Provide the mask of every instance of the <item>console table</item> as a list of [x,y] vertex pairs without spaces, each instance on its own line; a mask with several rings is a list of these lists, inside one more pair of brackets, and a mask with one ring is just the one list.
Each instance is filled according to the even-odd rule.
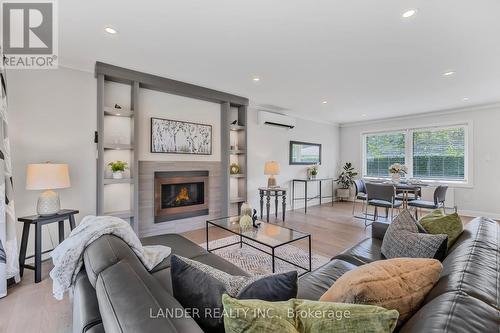
[[260,215],[261,221],[263,218],[263,213],[264,195],[266,198],[266,217],[267,217],[266,221],[269,222],[269,218],[270,204],[271,197],[275,197],[275,218],[278,219],[278,205],[279,197],[282,196],[282,218],[283,222],[285,221],[286,203],[286,195],[287,189],[279,187],[270,187],[272,188],[264,187],[259,188],[260,202]]
[[[304,213],[307,214],[307,205],[308,201],[315,199],[319,197],[319,204],[321,205],[322,198],[332,198],[332,207],[333,205],[333,198],[335,178],[312,178],[310,179],[292,179],[292,197],[291,201],[292,203],[292,211],[294,208],[294,202],[297,200],[304,200]],[[319,195],[309,198],[308,197],[308,184],[313,182],[317,182],[319,189]],[[322,182],[327,182],[329,181],[331,182],[332,190],[332,195],[323,197],[322,194]],[[304,198],[295,198],[295,183],[304,183]]]
[[[64,209],[53,215],[45,216],[36,215],[18,218],[18,221],[24,223],[23,227],[19,260],[20,275],[22,278],[23,274],[24,268],[35,270],[35,283],[41,282],[41,258],[42,254],[52,251],[53,249],[42,252],[42,225],[58,222],[58,229],[59,243],[61,243],[64,239],[64,221],[69,220],[70,229],[73,230],[75,227],[75,222],[74,215],[78,214],[79,210]],[[35,225],[35,256],[34,266],[28,265],[25,264],[25,259],[33,257],[33,256],[26,257],[26,252],[29,235],[30,225]]]

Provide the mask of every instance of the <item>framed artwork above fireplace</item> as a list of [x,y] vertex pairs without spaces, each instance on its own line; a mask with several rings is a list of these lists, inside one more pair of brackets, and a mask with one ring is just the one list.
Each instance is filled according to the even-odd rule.
[[212,127],[211,125],[180,121],[156,118],[151,117],[151,153],[166,153],[187,154],[208,155],[212,155]]

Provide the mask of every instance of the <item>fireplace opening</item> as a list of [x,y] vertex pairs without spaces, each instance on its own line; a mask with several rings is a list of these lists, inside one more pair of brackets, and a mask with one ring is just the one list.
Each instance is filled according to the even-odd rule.
[[195,183],[171,184],[161,184],[161,199],[162,197],[161,205],[162,209],[175,207],[179,207],[195,205],[202,204],[204,203],[204,182],[197,182]]
[[173,172],[155,172],[155,184],[154,188],[155,194],[155,223],[181,219],[197,216],[208,215],[208,171],[177,171]]

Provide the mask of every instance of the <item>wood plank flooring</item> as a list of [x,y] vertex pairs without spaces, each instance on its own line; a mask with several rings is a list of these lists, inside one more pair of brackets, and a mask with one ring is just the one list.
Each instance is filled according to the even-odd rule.
[[[52,282],[49,276],[49,272],[52,267],[51,261],[43,262],[42,282],[35,284],[33,271],[26,269],[21,283],[9,288],[7,297],[0,299],[0,333],[15,332],[29,333],[33,332],[62,333],[71,332],[72,320],[72,306],[67,294],[61,302],[52,297]],[[312,248],[313,252],[329,257],[333,256],[371,235],[371,227],[365,228],[363,221],[352,217],[352,203],[345,203],[325,204],[321,206],[309,207],[307,216],[299,209],[287,213],[285,226],[307,233],[312,233]],[[205,242],[205,229],[200,229],[184,233],[186,237],[199,244]],[[215,227],[210,233],[210,240],[225,237],[230,235]],[[467,217],[461,217],[465,225],[473,218]],[[273,218],[270,222],[277,223],[283,223]]]

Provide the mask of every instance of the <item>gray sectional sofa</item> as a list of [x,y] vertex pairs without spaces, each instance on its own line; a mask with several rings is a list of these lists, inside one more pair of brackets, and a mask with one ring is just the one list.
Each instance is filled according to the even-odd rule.
[[[73,333],[158,332],[203,332],[194,320],[188,317],[178,318],[156,318],[160,310],[183,308],[173,296],[170,274],[170,257],[166,259],[151,271],[147,271],[129,247],[120,239],[114,236],[107,235],[101,237],[89,246],[84,253],[84,267],[78,276],[74,291],[73,312]],[[444,268],[439,281],[427,296],[421,308],[400,328],[400,332],[497,332],[500,324],[499,300],[500,284],[499,274],[500,257],[499,253],[500,223],[489,219],[477,218],[468,224],[464,232],[450,250],[443,264]],[[344,272],[375,260],[383,260],[380,248],[387,225],[375,222],[371,236],[332,259],[329,263],[300,278],[298,298],[317,300]],[[142,239],[143,245],[162,244],[172,247],[172,252],[210,265],[234,275],[247,275],[244,271],[177,234],[168,234]],[[201,280],[199,288],[204,287]]]

